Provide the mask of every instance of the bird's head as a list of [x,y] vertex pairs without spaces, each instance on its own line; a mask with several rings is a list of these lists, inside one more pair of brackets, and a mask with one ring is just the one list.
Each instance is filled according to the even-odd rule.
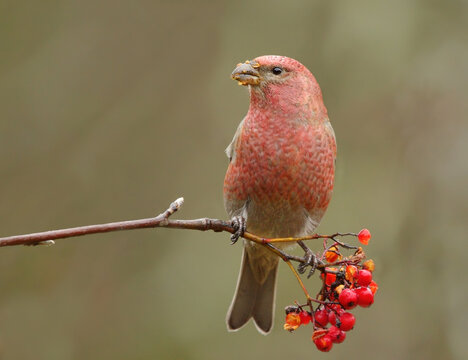
[[252,60],[248,60],[243,63],[239,63],[230,76],[241,85],[249,86],[251,97],[251,106],[267,106],[284,112],[313,111],[316,115],[318,112],[326,114],[326,110],[323,104],[321,90],[316,80],[310,71],[306,67],[296,60],[283,56],[268,55],[258,57]]

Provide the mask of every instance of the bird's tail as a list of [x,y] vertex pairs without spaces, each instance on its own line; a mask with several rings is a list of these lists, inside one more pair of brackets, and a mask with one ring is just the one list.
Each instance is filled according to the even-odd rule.
[[259,279],[259,275],[255,276],[254,270],[257,266],[251,264],[252,253],[244,247],[241,266],[236,290],[226,318],[227,326],[229,331],[236,331],[245,325],[250,318],[253,318],[259,332],[265,335],[271,331],[273,325],[275,298],[276,279],[278,264],[278,257],[269,258],[269,263],[266,270],[264,266],[263,269],[267,271]]

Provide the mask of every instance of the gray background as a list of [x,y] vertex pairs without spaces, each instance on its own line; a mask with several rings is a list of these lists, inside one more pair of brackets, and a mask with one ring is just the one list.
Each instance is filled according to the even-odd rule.
[[[263,54],[282,54],[298,59],[314,73],[320,83],[338,141],[337,179],[333,200],[318,231],[325,233],[370,228],[374,237],[366,250],[376,262],[375,276],[381,288],[371,309],[356,309],[356,329],[327,356],[318,352],[310,340],[311,328],[302,328],[292,335],[282,331],[282,308],[303,296],[286,266],[280,268],[275,330],[267,338],[257,334],[252,325],[233,335],[226,332],[224,319],[237,279],[241,248],[228,246],[228,235],[159,229],[107,234],[64,240],[50,248],[4,248],[0,250],[0,359],[300,359],[304,358],[391,359],[466,359],[467,288],[464,277],[468,203],[467,124],[467,1],[225,1],[0,1],[0,7],[0,236],[95,223],[154,216],[180,195],[187,200],[178,218],[212,217],[225,218],[222,200],[222,184],[227,162],[223,151],[248,107],[248,93],[228,78],[236,63]],[[318,289],[318,282],[311,281],[308,287]]]

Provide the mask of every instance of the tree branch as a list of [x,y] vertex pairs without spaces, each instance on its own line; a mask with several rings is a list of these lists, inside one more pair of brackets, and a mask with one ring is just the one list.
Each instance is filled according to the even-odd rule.
[[[230,222],[218,219],[205,218],[189,220],[173,220],[168,218],[173,214],[183,205],[184,199],[179,197],[162,213],[153,218],[149,218],[83,226],[78,227],[12,236],[0,238],[0,247],[8,246],[23,245],[33,246],[36,245],[49,245],[54,244],[54,240],[85,235],[127,230],[162,227],[166,228],[187,229],[203,231],[228,232],[233,234],[236,230]],[[352,233],[338,233],[331,235],[321,235],[315,234],[310,236],[298,238],[289,238],[267,239],[260,237],[246,231],[242,237],[246,239],[265,246],[285,261],[305,262],[304,258],[288,255],[273,246],[273,243],[280,242],[295,242],[303,240],[318,239],[330,239],[344,247],[351,248],[355,248],[337,241],[336,236],[356,235]]]
[[6,246],[25,245],[38,245],[44,243],[49,244],[53,244],[53,240],[99,233],[127,230],[162,227],[169,228],[188,229],[204,231],[211,230],[218,232],[225,231],[232,233],[235,231],[231,224],[222,220],[205,218],[190,220],[171,220],[168,218],[181,207],[184,201],[182,197],[172,203],[167,210],[155,217],[150,218],[108,223],[104,224],[90,225],[64,229],[48,231],[22,235],[18,235],[0,238],[0,247]]

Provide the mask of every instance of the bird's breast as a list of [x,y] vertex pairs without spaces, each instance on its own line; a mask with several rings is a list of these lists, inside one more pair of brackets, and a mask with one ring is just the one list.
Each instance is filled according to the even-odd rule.
[[[336,151],[334,136],[322,122],[312,123],[304,121],[250,121],[246,118],[235,148],[236,153],[235,160],[230,163],[225,179],[224,190],[226,205],[230,202],[236,206],[245,201],[250,228],[257,223],[273,226],[270,222],[282,223],[282,229],[287,228],[286,223],[293,221],[304,223],[307,213],[315,217],[314,221],[319,221],[329,203],[333,187],[334,171],[334,162]],[[287,226],[297,227],[295,223]],[[290,234],[294,229],[287,230]]]

